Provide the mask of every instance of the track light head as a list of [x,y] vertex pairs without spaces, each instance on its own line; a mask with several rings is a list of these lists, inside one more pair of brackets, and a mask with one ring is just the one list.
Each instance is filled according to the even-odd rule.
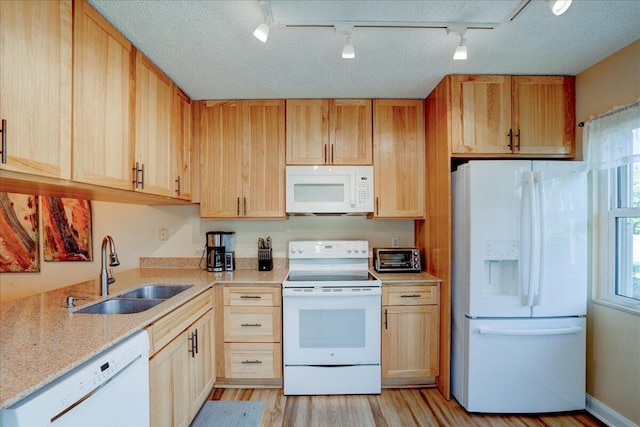
[[266,43],[269,33],[269,20],[268,16],[266,16],[264,22],[259,25],[253,33],[254,36],[263,43]]
[[351,33],[347,38],[345,45],[342,52],[342,58],[345,59],[354,59],[355,57],[355,50],[353,45]]
[[563,14],[570,6],[572,2],[572,0],[547,0],[547,3],[549,7],[554,14],[558,16]]
[[466,60],[467,58],[467,49],[466,45],[458,45],[454,53],[453,58],[455,60]]

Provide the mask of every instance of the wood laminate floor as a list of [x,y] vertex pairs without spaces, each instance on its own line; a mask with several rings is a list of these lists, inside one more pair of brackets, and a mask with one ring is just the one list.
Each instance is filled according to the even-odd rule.
[[407,389],[383,389],[381,395],[322,396],[285,396],[282,389],[226,389],[214,388],[209,396],[209,400],[262,401],[264,406],[260,427],[284,426],[291,427],[369,427],[452,426],[487,426],[570,427],[576,426],[601,427],[606,426],[585,411],[569,413],[519,416],[505,415],[468,414],[453,398],[449,401],[445,400],[435,388]]

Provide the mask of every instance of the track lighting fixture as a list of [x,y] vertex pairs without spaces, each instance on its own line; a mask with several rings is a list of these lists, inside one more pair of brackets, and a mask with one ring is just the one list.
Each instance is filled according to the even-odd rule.
[[352,36],[350,32],[347,38],[347,39],[342,52],[342,58],[345,59],[354,59],[355,57],[355,51],[352,40]]
[[269,35],[270,26],[272,21],[272,14],[270,6],[268,0],[260,0],[259,3],[264,19],[264,22],[257,27],[253,33],[254,36],[263,43],[266,43]]
[[458,27],[454,26],[447,28],[447,34],[455,33],[459,35],[460,39],[459,45],[457,46],[453,56],[454,60],[467,60],[467,55],[466,36],[465,38],[466,31],[466,27]]
[[549,7],[554,14],[558,16],[563,14],[570,6],[572,2],[572,0],[547,0],[547,3]]
[[269,33],[269,24],[270,24],[268,15],[267,17],[266,15],[264,22],[259,25],[253,33],[254,36],[263,43],[266,43]]

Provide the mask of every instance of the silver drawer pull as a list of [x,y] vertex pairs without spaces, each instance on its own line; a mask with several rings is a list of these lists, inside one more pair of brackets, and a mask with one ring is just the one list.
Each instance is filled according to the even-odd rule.
[[259,323],[243,323],[245,324],[241,324],[241,327],[260,327],[263,325]]
[[243,364],[262,364],[262,361],[260,360],[246,360],[241,362]]
[[414,294],[412,295],[401,295],[401,298],[418,298],[422,296],[419,294]]
[[261,299],[261,296],[257,295],[243,295],[239,298],[244,299]]

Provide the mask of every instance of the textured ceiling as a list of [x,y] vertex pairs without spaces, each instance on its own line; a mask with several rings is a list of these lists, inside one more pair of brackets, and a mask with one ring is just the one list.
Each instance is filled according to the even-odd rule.
[[[558,74],[575,75],[618,50],[640,38],[640,0],[574,0],[569,10],[559,17],[552,14],[543,0],[532,0],[514,20],[509,19],[521,4],[521,0],[443,1],[332,1],[293,0],[269,2],[274,20],[266,45],[251,35],[263,18],[261,7],[256,0],[188,0],[140,1],[88,0],[94,7],[194,99],[333,98],[424,98],[446,74]],[[440,28],[362,28],[357,25],[370,23],[407,24],[486,23],[498,24],[495,29],[469,29],[466,33],[469,60],[453,61],[452,56],[460,38]],[[323,24],[356,24],[352,37],[357,57],[349,61],[340,57],[346,36],[332,27],[291,28],[285,24]]]

